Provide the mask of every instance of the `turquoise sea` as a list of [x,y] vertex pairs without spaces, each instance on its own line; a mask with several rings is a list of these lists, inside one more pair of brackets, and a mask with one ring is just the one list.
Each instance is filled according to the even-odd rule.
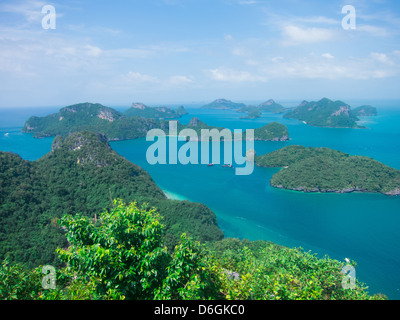
[[[343,261],[347,258],[357,261],[356,276],[358,280],[368,284],[370,293],[382,292],[392,299],[400,299],[400,197],[393,197],[377,194],[328,194],[304,193],[274,189],[269,186],[269,179],[278,169],[261,168],[255,167],[253,174],[246,176],[236,176],[233,168],[224,168],[219,165],[211,167],[204,165],[149,165],[146,160],[146,150],[152,143],[142,139],[114,142],[110,145],[121,155],[148,171],[159,186],[172,198],[185,199],[206,204],[216,213],[219,224],[227,237],[268,240],[290,247],[301,247],[314,253],[321,257],[325,255]],[[291,144],[318,147],[328,147],[352,154],[368,156],[400,170],[400,101],[345,101],[352,105],[371,104],[378,107],[378,117],[362,118],[362,123],[369,129],[334,129],[310,127],[296,120],[283,119],[282,115],[264,114],[262,118],[251,120],[239,119],[244,115],[231,111],[206,110],[184,105],[190,113],[179,120],[187,124],[194,115],[210,125],[235,129],[258,128],[272,121],[278,121],[287,125],[291,138],[289,142],[255,142],[256,154],[263,154]],[[32,109],[0,110],[0,150],[18,153],[25,159],[34,161],[50,151],[53,138],[35,139],[31,135],[20,132],[25,120],[31,115],[43,115],[56,111],[60,108],[45,109]],[[286,102],[287,106],[294,106],[299,103]]]

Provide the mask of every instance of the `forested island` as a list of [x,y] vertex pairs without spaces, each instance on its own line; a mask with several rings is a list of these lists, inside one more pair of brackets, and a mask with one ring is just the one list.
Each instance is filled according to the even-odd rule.
[[[156,108],[148,107],[142,104],[135,104],[124,113],[97,103],[80,103],[74,105],[68,106],[61,109],[56,113],[43,117],[31,116],[25,123],[22,131],[28,133],[33,133],[34,137],[38,138],[61,135],[66,136],[71,133],[85,130],[100,133],[105,135],[109,141],[127,140],[141,138],[146,136],[149,130],[154,129],[160,129],[168,131],[169,127],[169,121],[163,119],[176,118],[188,113],[182,106],[174,110],[164,107]],[[186,127],[178,122],[179,129]]]
[[[62,108],[59,112],[43,117],[38,117],[34,116],[29,118],[24,125],[22,131],[28,133],[33,133],[34,137],[38,138],[61,135],[59,136],[66,136],[71,133],[85,130],[100,133],[106,136],[109,141],[126,140],[146,137],[147,133],[152,129],[161,129],[168,133],[169,130],[169,121],[167,120],[152,118],[147,118],[155,115],[156,109],[149,111],[150,107],[138,106],[132,109],[143,110],[148,117],[133,115],[129,115],[131,108],[126,111],[127,115],[121,113],[112,108],[107,107],[100,104],[86,103],[82,103]],[[272,123],[255,130],[255,140],[278,141],[288,140],[288,136],[287,127],[281,124],[276,123]],[[221,127],[210,126],[194,116],[187,125],[185,125],[176,120],[178,133],[184,129],[194,129],[198,136],[200,138],[202,129],[210,130],[215,129],[219,131],[225,129]],[[179,108],[175,111],[174,116],[178,114],[182,115],[187,111],[183,108]]]
[[147,106],[142,103],[133,103],[131,107],[124,112],[124,116],[130,117],[134,116],[147,118],[162,119],[170,119],[179,118],[183,115],[188,113],[182,105],[175,110],[168,107],[151,107]]
[[390,167],[369,157],[361,156],[352,156],[342,152],[327,148],[316,148],[292,145],[267,154],[255,157],[255,161],[258,166],[265,167],[281,167],[282,169],[272,176],[270,183],[273,187],[306,192],[334,192],[338,193],[359,192],[369,192],[380,193],[388,195],[400,195],[400,171]]
[[272,99],[270,99],[258,105],[246,105],[241,103],[237,103],[224,99],[218,99],[202,107],[206,109],[233,110],[240,113],[247,113],[247,116],[239,117],[242,119],[256,119],[261,117],[263,113],[283,114],[283,118],[293,119],[297,119],[310,126],[337,128],[356,128],[360,129],[365,127],[358,124],[359,117],[370,116],[377,116],[377,109],[370,105],[363,105],[356,108],[352,109],[350,105],[340,100],[334,101],[327,98],[324,98],[318,101],[304,101],[294,108],[286,108]]
[[279,114],[288,111],[288,109],[284,107],[280,104],[275,102],[273,99],[269,99],[269,100],[262,103],[257,106],[253,105],[251,105],[244,107],[238,109],[237,112],[246,112],[251,116],[252,114],[256,114],[260,115],[264,112],[268,113]]
[[352,110],[351,112],[356,116],[376,116],[378,113],[376,107],[375,107],[368,105],[363,105]]
[[227,110],[232,109],[245,108],[246,106],[246,104],[233,102],[231,100],[223,99],[217,99],[212,102],[201,107],[204,109],[208,109]]
[[284,118],[290,118],[297,119],[304,122],[306,125],[321,127],[344,128],[366,128],[357,124],[359,120],[358,116],[364,115],[366,116],[377,115],[376,108],[369,106],[362,106],[353,110],[349,105],[341,101],[333,101],[327,98],[324,98],[318,101],[304,101],[296,108],[284,114]]
[[74,105],[68,106],[61,109],[56,113],[43,117],[32,116],[26,122],[22,130],[28,133],[33,133],[35,138],[39,138],[59,135],[66,136],[71,133],[85,130],[102,133],[111,141],[133,139],[145,137],[147,132],[152,129],[157,128],[168,129],[168,121],[134,116],[125,116],[120,112],[112,108],[104,106],[98,103],[80,103]]
[[247,116],[243,116],[239,118],[241,119],[256,119],[261,117],[262,113],[257,107],[253,106],[249,106],[245,108],[240,108],[237,112],[247,113]]
[[[267,241],[253,241],[224,238],[214,213],[204,205],[185,201],[168,200],[146,171],[113,152],[105,135],[89,132],[77,132],[64,137],[55,137],[51,152],[35,162],[24,161],[16,154],[0,152],[0,195],[1,199],[0,232],[1,245],[0,258],[0,299],[13,300],[97,300],[152,299],[197,300],[201,299],[226,300],[249,299],[277,300],[296,299],[386,299],[383,295],[369,295],[365,285],[356,281],[355,289],[349,290],[342,286],[344,263],[327,257],[322,258],[301,249],[283,247]],[[54,286],[51,290],[44,289],[42,266],[50,264],[57,268]]]
[[283,107],[282,105],[276,102],[273,99],[269,99],[269,100],[262,103],[258,105],[258,109],[262,112],[267,112],[279,114],[279,113],[283,113],[289,110],[288,109],[288,108]]

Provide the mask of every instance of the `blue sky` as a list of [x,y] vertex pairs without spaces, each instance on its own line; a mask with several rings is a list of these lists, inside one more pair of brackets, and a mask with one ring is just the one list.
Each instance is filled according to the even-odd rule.
[[[262,101],[272,98],[276,100],[314,100],[326,97],[333,99],[400,99],[400,2],[396,0],[312,1],[289,0],[277,1],[249,0],[158,0],[126,1],[66,1],[14,0],[0,2],[0,107],[61,106],[82,102],[97,102],[111,106],[128,106],[133,102],[152,104],[200,103],[222,98],[245,102]],[[342,28],[342,7],[350,4],[356,9],[356,29],[346,30]],[[42,29],[42,6],[51,4],[56,10],[56,29]]]

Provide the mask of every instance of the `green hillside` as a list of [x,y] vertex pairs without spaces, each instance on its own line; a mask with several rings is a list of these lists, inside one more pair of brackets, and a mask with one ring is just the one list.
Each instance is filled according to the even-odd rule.
[[285,112],[286,110],[286,108],[281,105],[282,104],[277,103],[272,99],[269,100],[264,102],[259,105],[258,104],[258,109],[262,112],[281,113]]
[[168,200],[147,172],[119,155],[111,149],[105,136],[88,132],[78,132],[63,138],[58,136],[54,139],[52,151],[37,161],[31,162],[23,160],[16,154],[0,152],[0,195],[1,199],[0,212],[0,260],[7,256],[12,260],[34,266],[41,263],[58,265],[54,250],[57,246],[64,247],[67,242],[61,230],[56,227],[56,222],[62,215],[70,213],[81,213],[94,219],[95,214],[110,206],[112,199],[121,197],[127,201],[149,202],[149,206],[157,206],[161,215],[165,217],[166,233],[166,242],[170,247],[177,242],[182,232],[188,232],[198,239],[204,241],[220,239],[223,235],[217,224],[215,214],[208,208],[202,204],[185,201]]
[[134,103],[131,108],[130,108],[124,112],[124,116],[128,117],[132,117],[132,116],[148,118],[159,119],[169,119],[178,118],[188,113],[182,105],[175,110],[168,107],[150,107],[140,103]]
[[127,117],[112,108],[106,107],[100,104],[82,103],[62,108],[59,112],[43,117],[32,117],[27,120],[23,128],[23,132],[33,133],[36,138],[60,135],[65,136],[73,132],[86,131],[97,132],[106,135],[109,140],[120,140],[133,139],[146,136],[147,131],[154,128],[167,128],[167,123],[158,121],[155,119],[150,119],[139,117]]
[[[149,210],[133,202],[127,204],[120,200],[116,200],[110,209],[98,213],[95,220],[80,214],[64,215],[58,222],[58,226],[64,230],[70,246],[57,248],[57,255],[66,266],[55,270],[52,282],[46,281],[41,272],[41,266],[30,271],[19,264],[13,264],[6,260],[0,264],[0,299],[13,300],[212,300],[379,300],[387,298],[382,295],[369,295],[366,286],[355,278],[346,279],[342,272],[345,268],[355,268],[356,264],[353,260],[345,263],[327,257],[318,258],[314,255],[301,249],[291,249],[268,242],[231,239],[225,239],[202,244],[183,233],[178,244],[169,252],[164,246],[163,235],[165,230],[162,217],[153,210]],[[44,290],[45,285],[54,287]]]
[[260,128],[255,129],[254,133],[255,139],[255,140],[274,141],[284,141],[289,140],[289,134],[288,130],[286,126],[277,122],[272,122]]
[[236,103],[229,100],[223,99],[217,99],[210,103],[203,106],[202,108],[207,109],[223,109],[221,110],[228,109],[235,109],[242,108],[246,107],[246,105],[242,103]]
[[356,121],[360,120],[352,113],[349,105],[341,101],[333,101],[327,98],[324,98],[316,102],[314,101],[311,102],[303,101],[298,107],[284,115],[284,118],[291,118],[300,120],[311,126],[342,128],[362,128],[356,124]]

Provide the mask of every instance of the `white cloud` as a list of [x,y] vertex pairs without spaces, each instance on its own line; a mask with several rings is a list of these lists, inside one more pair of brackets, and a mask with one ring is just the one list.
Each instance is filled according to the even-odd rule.
[[193,81],[192,77],[185,76],[179,75],[174,75],[176,76],[171,76],[168,81],[170,84],[174,85],[178,85],[192,83]]
[[258,75],[254,75],[249,72],[245,71],[240,71],[224,68],[216,68],[218,69],[209,70],[209,73],[212,79],[219,81],[226,82],[263,82],[267,81],[267,77]]
[[43,15],[41,11],[42,7],[47,4],[45,3],[47,2],[37,1],[25,1],[27,2],[12,3],[8,3],[4,4],[0,7],[0,11],[4,12],[17,14],[22,15],[23,15],[28,22],[40,21],[42,19]]
[[133,72],[131,71],[124,75],[123,78],[124,79],[129,82],[158,82],[158,79],[155,77],[149,75],[143,74],[139,72]]
[[288,25],[283,27],[283,34],[285,38],[284,40],[284,44],[288,45],[305,44],[314,43],[331,40],[334,36],[334,31],[329,29],[323,28],[303,28],[293,25]]
[[274,57],[270,60],[273,62],[278,62],[283,60],[285,59],[281,56],[276,56],[278,57]]
[[388,54],[374,52],[372,53],[371,54],[372,58],[378,61],[379,62],[386,64],[392,64],[392,62],[387,55]]
[[241,5],[250,5],[258,3],[256,2],[258,1],[250,0],[241,0],[237,2]]
[[329,59],[334,59],[335,57],[329,53],[325,53],[321,55],[323,57]]
[[101,55],[102,51],[101,49],[95,46],[90,45],[86,45],[84,48],[87,50],[86,53],[89,56],[93,57],[97,57]]
[[232,49],[232,54],[236,56],[243,57],[248,55],[249,54],[247,50],[247,49],[239,47],[236,47]]
[[341,21],[339,20],[334,19],[325,17],[323,16],[316,16],[312,17],[297,17],[293,19],[293,22],[307,23],[312,25],[319,24],[338,25],[340,25]]
[[371,25],[357,25],[356,28],[356,30],[367,33],[370,35],[378,37],[384,37],[388,36],[388,33],[386,29],[382,27],[379,27]]
[[265,64],[261,70],[261,74],[271,79],[286,78],[309,79],[328,79],[332,80],[349,79],[356,79],[361,80],[392,77],[400,74],[400,63],[394,63],[386,54],[378,53],[372,53],[369,57],[363,58],[351,58],[341,59],[333,58],[329,53],[320,56],[310,55],[306,57],[280,60],[272,64]]

